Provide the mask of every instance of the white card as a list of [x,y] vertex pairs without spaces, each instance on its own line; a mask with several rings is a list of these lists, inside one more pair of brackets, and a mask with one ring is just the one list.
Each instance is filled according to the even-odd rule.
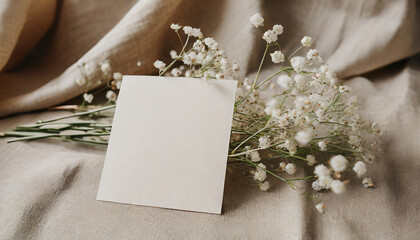
[[112,130],[106,156],[98,193],[97,200],[184,210],[221,214],[224,184],[231,127],[237,82],[233,80],[212,80],[208,81],[201,79],[146,76],[124,76],[113,122]]

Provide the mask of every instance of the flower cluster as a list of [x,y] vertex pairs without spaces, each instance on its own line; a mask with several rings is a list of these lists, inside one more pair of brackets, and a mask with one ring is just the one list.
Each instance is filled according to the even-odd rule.
[[[170,64],[166,65],[162,60],[156,60],[153,65],[159,70],[159,76],[190,77],[212,79],[230,79],[235,78],[235,72],[239,70],[239,66],[235,63],[230,62],[228,58],[225,56],[223,51],[219,49],[219,45],[213,38],[209,37],[204,38],[201,29],[195,28],[188,26],[181,26],[178,24],[172,24],[171,27],[178,36],[182,47],[179,53],[175,50],[171,50],[169,55],[173,60]],[[180,34],[181,28],[186,36],[185,43]],[[190,47],[188,51],[186,47]]]
[[[374,154],[378,147],[377,135],[380,131],[376,124],[363,119],[359,112],[357,97],[353,96],[349,87],[340,84],[336,75],[323,60],[316,48],[309,49],[313,44],[311,36],[304,36],[301,40],[301,46],[293,53],[286,58],[277,41],[285,28],[277,24],[262,34],[267,46],[254,81],[246,78],[241,81],[237,92],[228,163],[246,165],[249,177],[264,191],[269,190],[270,184],[268,180],[269,176],[282,180],[294,189],[293,181],[304,180],[310,181],[315,192],[329,190],[337,194],[344,193],[353,173],[358,179],[367,175],[367,166],[375,159]],[[240,68],[234,63],[230,63],[219,48],[219,44],[212,38],[205,38],[200,29],[172,24],[171,28],[177,33],[182,45],[182,49],[179,54],[174,50],[169,53],[173,61],[167,65],[158,59],[154,64],[161,75],[172,76],[181,76],[211,79],[238,79],[233,74]],[[266,55],[271,48],[276,48],[270,53],[271,61],[279,66],[277,71],[264,80],[259,79],[259,74]],[[257,28],[264,26],[264,18],[258,13],[250,17],[251,23]],[[374,183],[369,177],[360,182],[366,187],[374,187]],[[312,169],[313,174],[302,177],[303,168]],[[190,49],[186,50],[187,43],[192,37],[197,38]],[[185,44],[178,33],[182,28],[186,36]],[[317,208],[321,213],[326,208],[322,203],[318,203]],[[301,175],[292,179],[287,176]],[[301,51],[303,55],[296,55]]]
[[[81,74],[76,80],[76,84],[81,87],[85,87],[86,91],[83,96],[82,108],[89,104],[92,104],[95,95],[105,92],[105,96],[108,100],[108,103],[112,104],[116,102],[118,97],[118,92],[121,87],[122,80],[123,74],[119,72],[113,72],[109,61],[104,61],[99,65],[101,76],[99,80],[94,81],[90,77],[96,66],[83,62],[79,64],[79,67]],[[87,91],[88,89],[103,85],[104,84],[106,85],[90,92]],[[142,64],[138,61],[137,65],[139,66]]]
[[[266,48],[254,79],[240,79],[235,104],[228,159],[229,166],[240,165],[246,176],[263,191],[269,191],[271,178],[282,181],[295,189],[295,181],[309,181],[316,197],[318,192],[331,190],[335,194],[343,194],[350,182],[358,181],[366,188],[375,188],[375,182],[367,176],[369,166],[375,159],[375,154],[380,148],[378,141],[380,130],[376,124],[364,119],[360,114],[358,100],[347,86],[341,85],[336,75],[323,60],[317,49],[311,48],[313,44],[312,38],[308,36],[303,37],[297,50],[286,57],[277,41],[284,29],[281,25],[276,24],[261,35],[266,42]],[[215,39],[204,36],[200,29],[172,23],[171,28],[176,32],[182,46],[179,51],[171,50],[169,54],[172,61],[168,63],[158,60],[152,64],[159,72],[159,76],[165,76],[203,78],[207,80],[216,79],[239,79],[237,73],[239,66],[227,58]],[[117,92],[121,85],[122,73],[113,72],[110,63],[106,61],[99,65],[102,75],[100,81],[92,81],[89,76],[95,67],[85,63],[80,64],[82,76],[76,80],[76,84],[87,89],[106,83],[102,88],[83,94],[83,105],[92,103],[95,94],[105,92],[109,103],[115,103],[118,97]],[[111,125],[98,125],[87,122],[83,126],[88,132],[82,135],[63,135],[63,139],[95,144],[107,145],[107,140],[102,137],[109,135]],[[277,70],[265,79],[258,78],[268,52]],[[264,18],[258,13],[250,17],[251,23],[257,28],[264,26]],[[325,205],[317,199],[316,209],[322,214],[325,210]],[[104,110],[111,109],[112,105],[101,109],[86,112],[85,117]],[[81,129],[78,122],[64,129]],[[33,132],[45,130],[30,128]],[[17,133],[13,136],[24,136]],[[37,135],[30,138],[37,139]]]

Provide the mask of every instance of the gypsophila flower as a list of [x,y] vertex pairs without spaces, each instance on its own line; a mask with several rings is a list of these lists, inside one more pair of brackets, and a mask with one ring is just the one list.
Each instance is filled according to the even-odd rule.
[[285,58],[284,59],[284,54],[280,51],[275,51],[275,52],[270,54],[271,58],[274,63],[278,63],[283,62]]
[[138,60],[136,64],[139,68],[141,66],[141,62],[139,61]]
[[256,13],[250,17],[250,22],[257,28],[264,25],[264,20],[260,13]]
[[203,36],[203,35],[200,29],[198,28],[193,28],[189,26],[184,26],[183,29],[186,35],[195,37],[200,38],[204,37]]
[[94,96],[92,94],[84,93],[83,95],[84,101],[89,102],[87,103],[92,103]]
[[122,81],[117,81],[115,84],[116,88],[119,89],[121,88]]
[[110,101],[111,101],[115,102],[117,98],[117,95],[114,91],[110,90],[106,93],[106,98]]
[[314,49],[310,49],[307,54],[307,59],[310,60],[315,60],[322,61],[322,59],[319,54],[318,50]]
[[107,74],[111,71],[111,67],[109,62],[105,62],[103,63],[102,63],[100,67],[102,72],[105,74]]
[[153,65],[155,68],[159,69],[159,71],[163,71],[165,69],[166,65],[163,61],[157,60],[156,60]]
[[208,37],[204,39],[204,43],[210,48],[208,49],[217,50],[218,46],[218,43],[212,38]]
[[259,185],[260,189],[263,191],[268,191],[270,187],[270,185],[268,181],[265,181]]
[[319,180],[315,180],[317,181],[312,182],[312,187],[314,191],[320,191],[324,188],[319,184]]
[[312,140],[313,136],[313,131],[310,129],[306,129],[301,131],[300,131],[296,133],[295,138],[296,141],[301,145],[306,145]]
[[325,165],[321,164],[316,166],[314,172],[317,176],[321,177],[330,176],[331,172],[330,169],[328,169]]
[[318,145],[321,151],[326,151],[327,149],[327,145],[325,141],[320,141],[319,140]]
[[263,182],[266,178],[267,177],[266,174],[266,170],[265,172],[266,166],[264,164],[260,163],[256,169],[255,175],[254,176],[254,180],[261,182]]
[[306,158],[308,162],[308,166],[313,166],[316,162],[315,156],[311,155],[307,155]]
[[171,50],[170,52],[170,56],[173,60],[174,59],[178,58],[178,55],[176,51],[175,50]]
[[290,88],[293,83],[293,79],[289,76],[285,74],[280,75],[277,79],[277,83],[282,89],[287,90]]
[[180,69],[178,68],[173,68],[171,71],[171,75],[175,76],[176,77],[180,76],[182,73]]
[[283,26],[279,24],[275,24],[277,25],[274,25],[272,30],[273,30],[275,34],[279,35],[283,33]]
[[86,80],[84,77],[78,77],[76,80],[77,85],[81,86],[85,85],[87,81]]
[[340,155],[335,155],[337,156],[333,156],[330,160],[330,164],[333,170],[337,172],[341,172],[345,170],[347,168],[348,162],[348,161],[344,156]]
[[259,140],[259,147],[262,148],[266,148],[270,147],[271,143],[270,145],[270,141],[268,137],[266,136],[262,136],[264,137],[260,137]]
[[264,33],[262,38],[269,44],[272,43],[276,42],[278,38],[276,33],[272,30],[269,30]]
[[172,23],[170,27],[172,29],[176,31],[177,31],[182,28],[181,27],[179,24],[176,24]]
[[290,61],[293,68],[296,72],[302,72],[304,69],[306,65],[306,59],[304,57],[296,56],[298,57],[293,57]]
[[310,47],[312,44],[312,38],[308,36],[304,36],[306,37],[303,37],[301,41],[302,45],[306,47]]
[[341,194],[345,192],[346,188],[345,183],[338,180],[333,180],[330,185],[330,187],[331,191],[337,194]]
[[320,203],[315,206],[315,207],[319,213],[324,213],[325,211],[325,207],[323,203]]
[[259,162],[261,159],[259,155],[258,151],[255,151],[250,153],[251,161],[255,162]]
[[364,178],[362,182],[363,186],[366,188],[372,188],[376,187],[376,185],[374,181],[370,178]]
[[280,162],[279,167],[280,170],[283,171],[285,170],[286,164],[285,162]]
[[296,166],[292,163],[288,163],[285,168],[285,170],[289,175],[293,175],[296,171]]
[[365,163],[362,161],[357,161],[354,165],[353,169],[357,174],[359,178],[366,174],[367,170]]
[[123,74],[119,72],[114,72],[113,75],[113,79],[117,81],[121,81],[123,77]]

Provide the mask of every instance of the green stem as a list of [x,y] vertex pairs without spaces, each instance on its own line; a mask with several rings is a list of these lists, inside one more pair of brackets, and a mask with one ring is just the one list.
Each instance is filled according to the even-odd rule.
[[161,76],[172,67],[172,65],[176,63],[182,56],[182,55],[185,51],[185,49],[187,45],[189,40],[189,36],[188,36],[184,45],[180,53],[177,58],[170,63],[159,75],[160,76]]
[[88,111],[74,114],[68,116],[60,117],[48,120],[43,121],[43,120],[38,121],[37,124],[40,124],[52,122],[60,120],[65,119],[82,116],[87,115],[98,112],[108,110],[114,108],[115,108],[116,105],[112,105],[108,106],[100,108],[93,110]]
[[259,67],[255,78],[253,83],[252,88],[254,88],[258,79],[261,69],[267,53],[269,46],[269,44],[267,44],[265,50],[261,61]]

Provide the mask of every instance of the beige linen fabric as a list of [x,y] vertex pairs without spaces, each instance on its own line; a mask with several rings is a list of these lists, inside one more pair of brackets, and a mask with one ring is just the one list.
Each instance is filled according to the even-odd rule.
[[[242,76],[253,76],[264,47],[260,31],[253,28],[248,17],[256,12],[263,12],[268,27],[279,22],[286,28],[279,41],[287,55],[299,46],[300,39],[305,35],[312,36],[316,47],[340,77],[345,78],[363,103],[365,113],[384,126],[384,154],[371,166],[369,175],[377,181],[379,187],[367,190],[353,185],[345,195],[324,194],[327,213],[323,215],[317,214],[312,202],[281,184],[276,185],[267,194],[243,183],[236,173],[228,173],[226,183],[222,216],[100,202],[95,200],[106,149],[50,140],[34,142],[6,144],[4,139],[0,139],[0,239],[338,239],[416,239],[419,235],[420,191],[416,184],[419,175],[420,95],[420,58],[414,56],[420,52],[420,19],[418,1],[362,1],[288,1],[222,0],[204,1],[182,0],[153,1],[113,0],[62,0],[1,0],[0,8],[0,116],[40,109],[61,103],[79,95],[87,90],[76,85],[75,80],[81,73],[78,64],[84,61],[97,67],[91,72],[92,78],[99,75],[99,64],[106,59],[110,60],[113,70],[129,74],[154,74],[152,64],[155,59],[169,60],[169,49],[179,49],[177,37],[168,27],[173,22],[201,27],[205,35],[213,36],[225,50],[229,56],[240,64]],[[0,132],[24,124],[66,113],[50,112],[38,112],[0,118]],[[268,75],[274,66],[267,63],[262,75]],[[139,59],[143,63],[140,68],[135,65]]]

